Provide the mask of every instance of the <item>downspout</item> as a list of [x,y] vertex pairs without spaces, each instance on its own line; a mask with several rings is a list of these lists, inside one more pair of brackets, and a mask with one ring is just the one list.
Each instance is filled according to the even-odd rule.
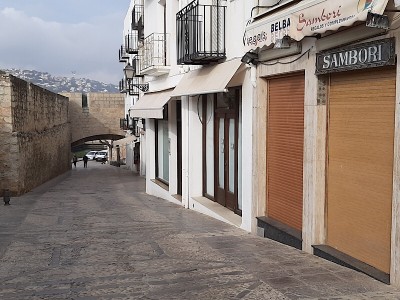
[[190,96],[186,96],[188,97],[187,102],[188,103],[187,110],[187,143],[186,147],[187,153],[187,165],[186,169],[187,187],[187,208],[190,209],[190,191],[189,193],[190,188],[190,184],[189,180],[190,178],[189,173],[190,167],[189,169],[190,161],[190,144],[189,140],[190,136],[190,125],[189,121],[190,119],[189,115],[190,101]]

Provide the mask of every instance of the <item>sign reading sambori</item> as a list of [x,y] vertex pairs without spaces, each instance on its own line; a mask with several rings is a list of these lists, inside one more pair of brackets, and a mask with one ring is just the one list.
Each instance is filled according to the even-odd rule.
[[351,70],[375,67],[395,64],[394,38],[389,38],[371,42],[349,46],[327,51],[324,51],[317,54],[316,63],[316,74],[321,74]]

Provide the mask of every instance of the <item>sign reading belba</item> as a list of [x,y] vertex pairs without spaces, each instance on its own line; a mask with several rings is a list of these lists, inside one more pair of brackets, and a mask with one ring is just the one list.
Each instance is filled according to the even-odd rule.
[[316,75],[329,73],[352,70],[376,67],[390,65],[394,65],[395,63],[394,38],[389,38],[371,42],[348,46],[336,49],[321,52],[317,54],[316,63]]

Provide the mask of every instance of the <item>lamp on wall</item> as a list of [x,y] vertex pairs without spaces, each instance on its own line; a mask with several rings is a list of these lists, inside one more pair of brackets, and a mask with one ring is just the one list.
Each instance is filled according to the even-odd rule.
[[273,48],[278,49],[286,49],[290,48],[291,42],[291,40],[289,36],[286,35],[281,38],[283,39],[276,39],[276,41]]
[[247,51],[244,56],[241,58],[241,62],[248,64],[252,64],[256,65],[258,62],[258,54],[254,52],[250,51]]
[[125,76],[128,82],[128,88],[131,93],[131,86],[135,87],[142,91],[143,92],[147,92],[149,89],[149,85],[148,83],[142,84],[133,84],[131,83],[135,74],[135,70],[133,66],[128,62],[129,63],[125,66],[124,71]]
[[385,29],[389,29],[389,20],[387,15],[381,15],[369,12],[368,12],[366,21],[366,25],[367,27]]

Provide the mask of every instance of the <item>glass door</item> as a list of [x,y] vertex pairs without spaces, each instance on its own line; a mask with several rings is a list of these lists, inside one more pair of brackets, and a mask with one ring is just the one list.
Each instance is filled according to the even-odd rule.
[[216,201],[220,204],[234,211],[237,209],[237,163],[238,159],[237,152],[237,120],[234,113],[223,113],[220,112],[216,113],[215,150],[216,167],[215,172]]
[[177,126],[177,177],[177,193],[178,195],[182,195],[182,130],[181,109],[181,102],[180,100],[176,102],[176,106]]

